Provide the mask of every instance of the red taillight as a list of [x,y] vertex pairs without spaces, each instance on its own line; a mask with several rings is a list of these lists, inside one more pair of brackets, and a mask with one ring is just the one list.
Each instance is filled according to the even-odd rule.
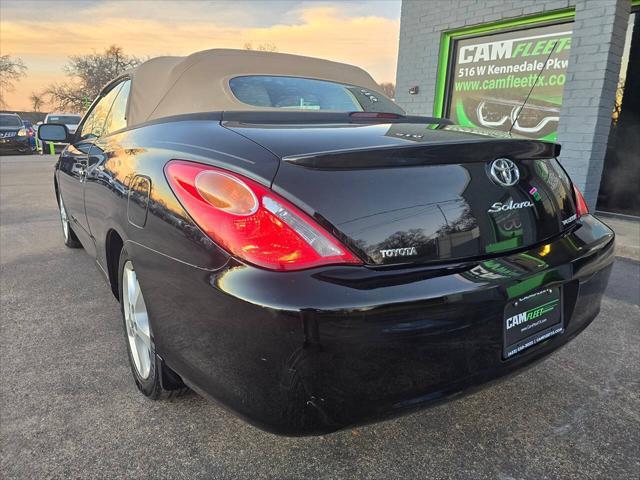
[[576,214],[578,218],[589,213],[588,207],[584,198],[582,194],[578,188],[574,185],[573,187],[576,204]]
[[361,262],[334,238],[326,232],[307,215],[269,189],[251,180],[218,168],[191,162],[173,160],[166,165],[165,173],[172,189],[192,218],[207,235],[232,254],[253,264],[273,270],[296,270],[329,264],[361,264]]

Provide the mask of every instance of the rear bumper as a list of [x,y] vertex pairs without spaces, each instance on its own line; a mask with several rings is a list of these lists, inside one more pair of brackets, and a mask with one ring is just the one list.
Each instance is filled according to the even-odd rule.
[[[583,217],[573,232],[551,243],[543,257],[540,248],[493,259],[491,264],[486,262],[441,266],[424,270],[376,271],[360,267],[330,267],[300,272],[276,273],[236,264],[212,273],[180,263],[140,247],[132,251],[150,312],[157,348],[168,364],[196,390],[214,398],[258,426],[277,433],[295,435],[323,433],[404,413],[446,399],[516,372],[544,358],[579,334],[597,316],[613,262],[613,232],[592,216]],[[505,304],[517,297],[553,285],[563,285],[565,333],[550,338],[508,360],[502,360],[502,323]]]

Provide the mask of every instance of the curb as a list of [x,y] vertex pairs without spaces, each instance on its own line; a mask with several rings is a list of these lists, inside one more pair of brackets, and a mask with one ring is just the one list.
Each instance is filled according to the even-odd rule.
[[626,245],[620,245],[616,244],[614,253],[616,257],[628,259],[636,261],[640,261],[640,248]]
[[616,236],[615,256],[636,261],[640,261],[640,218],[635,216],[612,213],[608,212],[596,211],[595,216],[615,232]]

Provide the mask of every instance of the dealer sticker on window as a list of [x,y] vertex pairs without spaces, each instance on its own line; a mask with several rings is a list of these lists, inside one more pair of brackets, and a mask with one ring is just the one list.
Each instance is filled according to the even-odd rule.
[[504,334],[504,342],[503,357],[508,358],[548,338],[564,332],[562,317],[562,299],[560,286],[545,289],[519,298],[507,305],[505,311],[503,328]]

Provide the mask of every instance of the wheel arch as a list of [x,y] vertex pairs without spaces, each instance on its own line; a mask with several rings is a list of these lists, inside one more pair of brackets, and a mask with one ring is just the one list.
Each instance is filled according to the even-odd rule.
[[112,228],[108,230],[105,241],[105,253],[107,272],[108,278],[112,293],[118,301],[120,300],[119,295],[119,283],[118,272],[120,255],[124,244],[123,238],[116,229]]

